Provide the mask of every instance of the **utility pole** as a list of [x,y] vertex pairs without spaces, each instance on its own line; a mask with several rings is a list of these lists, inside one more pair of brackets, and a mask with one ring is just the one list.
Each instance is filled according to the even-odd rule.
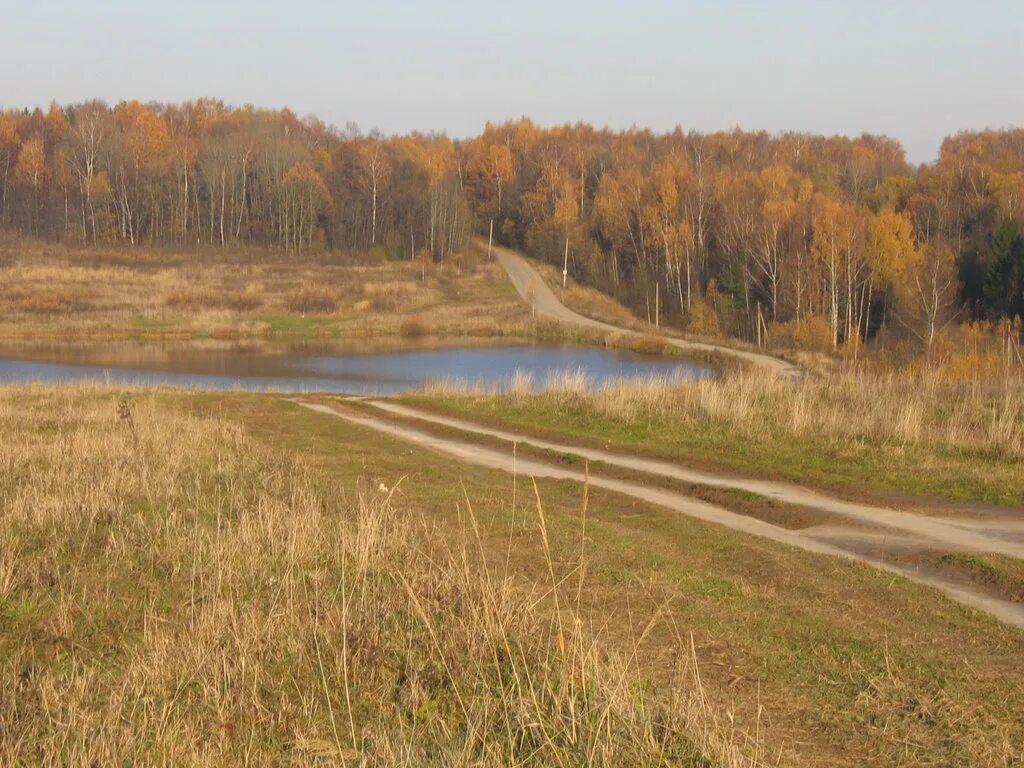
[[493,227],[494,223],[493,218],[491,218],[490,223],[487,258],[489,262],[492,258]]
[[563,278],[563,289],[565,289],[567,285],[567,270],[569,247],[569,239],[567,235],[566,239],[564,261],[562,274]]

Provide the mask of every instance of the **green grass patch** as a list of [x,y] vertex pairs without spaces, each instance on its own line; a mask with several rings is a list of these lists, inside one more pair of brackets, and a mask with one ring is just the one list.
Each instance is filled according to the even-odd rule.
[[1024,462],[983,451],[955,450],[939,446],[909,446],[826,435],[779,433],[741,428],[720,420],[641,415],[623,418],[607,415],[589,406],[584,397],[574,405],[543,396],[520,397],[463,395],[413,395],[402,398],[413,405],[568,442],[604,447],[663,458],[689,461],[758,476],[774,477],[858,494],[865,489],[941,499],[982,502],[1010,506],[1024,506]]

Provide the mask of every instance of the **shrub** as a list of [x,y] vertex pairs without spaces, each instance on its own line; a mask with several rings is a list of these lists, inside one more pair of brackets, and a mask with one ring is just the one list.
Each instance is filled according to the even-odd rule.
[[663,355],[667,347],[667,342],[663,337],[649,334],[632,338],[629,344],[629,348],[636,353],[652,355]]
[[720,321],[717,312],[709,303],[702,299],[699,299],[692,304],[687,323],[687,330],[691,333],[704,336],[716,337],[721,335]]
[[88,300],[77,292],[66,289],[53,289],[18,295],[14,301],[16,308],[20,311],[28,314],[47,315],[55,315],[88,310],[91,306]]
[[329,289],[306,287],[292,293],[286,298],[286,307],[291,311],[306,314],[327,314],[335,312],[338,306],[337,298]]
[[258,290],[251,286],[243,290],[218,293],[212,290],[198,289],[176,289],[170,292],[165,299],[165,304],[170,307],[185,310],[212,309],[225,309],[243,312],[257,309],[263,305],[263,299]]
[[223,299],[222,305],[226,308],[242,312],[256,310],[263,306],[263,299],[256,288],[250,287],[242,291],[226,295]]
[[419,338],[428,335],[428,328],[420,319],[411,317],[405,319],[400,326],[400,335],[406,338]]
[[773,323],[769,325],[769,337],[774,344],[778,346],[791,347],[807,351],[826,352],[833,350],[833,333],[830,324],[823,316],[809,316],[798,320],[792,320],[785,323]]

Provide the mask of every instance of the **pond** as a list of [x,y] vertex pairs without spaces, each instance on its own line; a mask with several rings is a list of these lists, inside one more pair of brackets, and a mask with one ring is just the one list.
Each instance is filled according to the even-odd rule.
[[592,389],[615,379],[660,376],[694,379],[716,376],[715,371],[683,360],[643,355],[624,350],[564,345],[514,345],[400,349],[366,352],[358,348],[321,346],[284,347],[238,344],[136,343],[41,346],[0,349],[0,383],[89,381],[137,385],[155,385],[197,389],[227,389],[386,395],[417,389],[432,381],[449,380],[490,389],[504,390],[517,372],[530,376],[535,387],[542,386],[551,376],[582,371]]

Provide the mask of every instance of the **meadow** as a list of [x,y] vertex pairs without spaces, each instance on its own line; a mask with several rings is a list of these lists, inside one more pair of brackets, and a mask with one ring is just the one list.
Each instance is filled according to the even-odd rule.
[[1011,765],[1021,757],[1021,633],[926,589],[861,566],[773,544],[570,483],[540,482],[450,464],[449,460],[264,396],[79,387],[31,387],[0,389],[0,510],[0,676],[0,762],[10,765],[131,763],[217,766],[235,764],[708,766],[913,764]]
[[67,246],[6,235],[0,242],[0,340],[151,338],[198,339],[248,339],[269,338],[308,339],[447,336],[475,337],[524,336],[533,333],[529,317],[499,265],[486,262],[478,250],[469,247],[443,265],[423,265],[360,254],[337,253],[303,256],[272,250],[184,252],[167,248],[116,248]]

